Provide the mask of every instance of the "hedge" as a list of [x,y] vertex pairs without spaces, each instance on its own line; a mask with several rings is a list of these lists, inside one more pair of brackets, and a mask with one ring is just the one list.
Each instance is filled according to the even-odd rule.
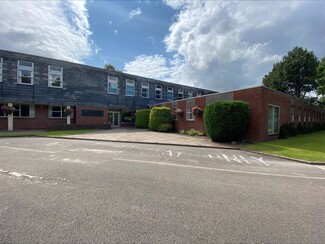
[[151,110],[149,118],[149,129],[154,131],[158,131],[165,132],[171,131],[173,119],[171,109],[167,107],[155,107],[151,109]]
[[249,115],[249,108],[247,103],[242,101],[216,101],[206,106],[204,116],[204,122],[207,134],[214,141],[218,141],[227,142],[241,140],[247,128]]
[[141,109],[136,111],[136,117],[135,124],[136,128],[148,128],[149,124],[149,121],[150,109]]

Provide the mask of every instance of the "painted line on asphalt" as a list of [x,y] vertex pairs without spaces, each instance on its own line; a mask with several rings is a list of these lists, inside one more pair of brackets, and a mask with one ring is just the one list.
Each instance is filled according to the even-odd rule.
[[15,150],[22,151],[37,152],[42,153],[53,154],[56,152],[45,151],[30,149],[18,148],[14,147],[0,146],[0,148]]
[[316,167],[324,171],[325,171],[325,166],[314,166]]
[[325,180],[325,177],[302,176],[293,175],[279,174],[265,173],[261,172],[245,171],[234,170],[226,169],[215,168],[198,166],[190,165],[177,164],[164,162],[147,161],[143,160],[123,159],[124,158],[113,158],[113,160],[123,161],[128,162],[151,164],[167,166],[179,167],[184,168],[190,168],[206,170],[215,171],[244,174],[257,175],[269,176],[278,177],[291,178],[308,179]]

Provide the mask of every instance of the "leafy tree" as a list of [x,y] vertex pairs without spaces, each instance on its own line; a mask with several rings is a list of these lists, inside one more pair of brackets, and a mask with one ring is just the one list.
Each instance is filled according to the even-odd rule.
[[316,80],[316,69],[319,63],[318,59],[313,52],[308,50],[301,47],[294,47],[293,50],[289,51],[287,55],[284,56],[282,60],[274,65],[272,71],[268,74],[264,76],[263,80],[263,84],[269,87],[286,93],[294,96],[304,98],[308,92],[315,91],[317,87]]
[[322,96],[323,98],[325,95],[325,56],[321,61],[317,68],[317,80],[316,78],[317,86],[317,91],[318,95]]
[[115,67],[114,65],[110,64],[105,64],[104,69],[105,69],[113,71],[118,71]]

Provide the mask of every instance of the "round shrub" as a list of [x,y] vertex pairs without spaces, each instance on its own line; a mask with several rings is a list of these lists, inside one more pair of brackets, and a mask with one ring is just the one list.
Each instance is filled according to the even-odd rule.
[[163,124],[165,128],[167,123],[169,125],[172,127],[172,123],[173,119],[171,109],[167,107],[155,107],[151,109],[151,110],[149,118],[149,129],[155,131],[159,131],[160,128]]
[[149,121],[150,109],[141,109],[136,111],[136,117],[135,124],[136,128],[148,128],[149,124]]
[[242,138],[247,128],[249,115],[249,108],[247,103],[242,101],[216,101],[206,106],[204,114],[204,120],[206,131],[209,137],[214,141],[220,141],[225,142],[234,141],[238,140]]
[[172,125],[170,124],[163,124],[159,126],[158,131],[161,132],[171,132],[172,130]]

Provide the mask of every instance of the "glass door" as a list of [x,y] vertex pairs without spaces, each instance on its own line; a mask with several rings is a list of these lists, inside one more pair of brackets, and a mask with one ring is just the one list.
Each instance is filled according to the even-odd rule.
[[120,121],[120,114],[121,113],[117,112],[111,111],[113,112],[108,112],[108,118],[110,123],[111,121],[111,126],[114,127],[119,127]]

